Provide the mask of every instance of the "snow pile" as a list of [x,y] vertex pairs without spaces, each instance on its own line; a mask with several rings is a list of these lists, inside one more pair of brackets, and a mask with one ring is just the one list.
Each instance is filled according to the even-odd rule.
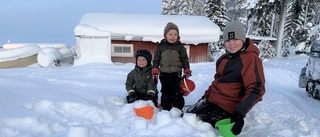
[[[125,99],[127,94],[124,85],[127,74],[134,68],[135,64],[123,64],[89,63],[91,64],[69,67],[57,67],[44,68],[32,66],[23,68],[7,69],[2,69],[0,75],[1,99],[0,108],[0,137],[66,137],[70,134],[87,133],[86,128],[89,130],[90,137],[139,137],[143,136],[154,137],[178,137],[182,136],[191,137],[218,137],[220,134],[210,124],[201,121],[193,114],[186,113],[181,117],[177,117],[180,113],[175,109],[168,111],[155,111],[155,115],[150,121],[138,116],[134,111],[134,107],[147,105],[143,102],[138,102],[127,104]],[[308,60],[308,56],[301,55],[288,58],[275,58],[263,62],[266,81],[266,93],[261,101],[249,112],[245,118],[245,124],[239,137],[262,137],[266,136],[273,137],[318,137],[320,133],[320,101],[308,96],[304,88],[299,88],[298,83],[300,71],[305,65]],[[196,89],[185,98],[186,105],[192,105],[203,96],[204,92],[212,82],[215,71],[215,62],[204,62],[202,63],[192,63],[190,67],[193,72],[192,78],[196,85]],[[158,90],[162,87],[158,84]]]

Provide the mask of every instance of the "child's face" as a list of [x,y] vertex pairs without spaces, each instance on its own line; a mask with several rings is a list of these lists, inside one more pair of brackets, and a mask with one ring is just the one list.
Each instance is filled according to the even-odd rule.
[[147,59],[145,57],[141,56],[139,56],[137,60],[137,65],[141,68],[146,67],[148,64]]
[[169,31],[166,35],[166,40],[170,43],[175,43],[178,39],[178,34],[176,30],[172,29],[170,30]]
[[225,42],[225,46],[226,50],[230,53],[235,53],[241,49],[243,45],[243,41],[238,39],[231,39],[233,40],[229,40]]

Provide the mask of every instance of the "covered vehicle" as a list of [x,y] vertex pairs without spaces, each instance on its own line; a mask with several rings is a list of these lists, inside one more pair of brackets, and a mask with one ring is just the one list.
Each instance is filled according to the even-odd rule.
[[311,45],[310,53],[308,53],[309,56],[308,61],[305,67],[302,68],[299,78],[299,87],[304,88],[305,88],[307,93],[311,96],[316,99],[319,99],[320,97],[320,39],[316,39]]

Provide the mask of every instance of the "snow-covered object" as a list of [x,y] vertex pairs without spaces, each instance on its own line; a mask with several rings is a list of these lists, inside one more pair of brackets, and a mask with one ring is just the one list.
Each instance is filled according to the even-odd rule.
[[75,52],[73,48],[63,47],[65,48],[59,48],[59,50],[62,56],[60,57],[62,58],[66,58],[73,57],[75,54]]
[[58,66],[61,64],[59,63],[66,63],[73,64],[73,56],[75,55],[75,51],[71,48],[65,47],[61,48],[47,47],[46,48],[42,48],[38,54],[37,59],[38,57],[38,64],[43,67]]
[[51,47],[48,47],[41,49],[37,56],[38,64],[43,67],[47,67],[51,66],[56,65],[57,61],[62,58],[62,54],[60,53],[59,49]]
[[299,87],[304,88],[306,88],[307,93],[311,95],[312,95],[313,98],[320,98],[320,39],[318,39],[311,44],[311,51],[309,54],[309,58],[307,63],[305,67],[302,68],[299,78]]
[[7,48],[3,47],[3,49],[0,49],[0,62],[13,61],[18,59],[27,57],[38,54],[39,50],[40,52],[40,47],[36,44],[30,44],[26,45],[14,48]]
[[136,101],[136,103],[134,105],[134,110],[137,115],[144,118],[148,120],[151,120],[154,116],[155,112],[155,108],[153,103],[150,101],[144,101],[140,100],[142,101]]

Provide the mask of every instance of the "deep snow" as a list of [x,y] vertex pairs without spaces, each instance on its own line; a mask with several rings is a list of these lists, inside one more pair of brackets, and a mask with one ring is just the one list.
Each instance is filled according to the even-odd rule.
[[[57,137],[68,136],[76,128],[84,128],[88,130],[91,137],[148,136],[158,137],[169,136],[208,137],[219,136],[219,133],[207,123],[197,120],[193,114],[185,114],[184,117],[171,117],[171,113],[167,111],[163,111],[157,112],[153,119],[149,121],[137,116],[133,110],[134,104],[126,104],[125,99],[126,93],[124,85],[127,73],[134,67],[134,64],[125,64],[117,63],[113,64],[95,63],[90,63],[82,65],[42,68],[34,65],[25,68],[5,69],[0,69],[0,85],[1,89],[0,96],[0,137]],[[304,89],[298,87],[298,81],[301,68],[306,64],[308,56],[303,55],[287,58],[277,58],[263,62],[266,80],[266,93],[263,98],[263,101],[259,103],[250,111],[245,119],[245,125],[242,133],[238,136],[243,137],[253,136],[258,137],[274,136],[281,137],[317,137],[320,133],[320,101],[308,96]],[[187,105],[195,103],[202,95],[212,81],[215,70],[215,62],[206,62],[204,63],[192,63],[191,68],[193,72],[191,79],[194,80],[197,86],[194,92],[185,98]],[[159,90],[161,85],[158,85]]]

